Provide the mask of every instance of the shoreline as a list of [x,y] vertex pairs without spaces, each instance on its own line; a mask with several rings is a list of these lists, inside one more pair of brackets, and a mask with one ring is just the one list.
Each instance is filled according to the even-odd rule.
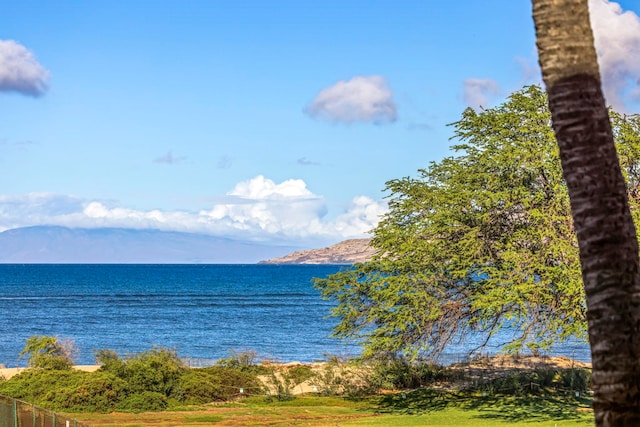
[[[16,375],[27,370],[33,369],[29,367],[13,367],[11,368],[0,368],[0,381],[3,377],[6,381],[7,380]],[[73,369],[88,372],[93,372],[97,371],[100,367],[100,365],[75,365],[71,368]]]
[[[544,366],[563,369],[570,368],[591,368],[591,363],[581,361],[565,356],[539,356],[495,355],[495,356],[476,359],[470,361],[451,364],[449,367],[463,367],[479,369],[516,369],[520,370],[533,369]],[[319,361],[307,363],[296,361],[290,362],[262,362],[262,364],[275,365],[286,368],[302,365],[310,366],[316,368],[331,362],[323,361]],[[28,367],[12,367],[10,368],[0,368],[0,380],[7,380],[16,375],[32,368]],[[102,366],[94,364],[92,365],[73,365],[72,369],[88,372],[95,372]],[[198,369],[199,367],[186,365],[191,369]]]

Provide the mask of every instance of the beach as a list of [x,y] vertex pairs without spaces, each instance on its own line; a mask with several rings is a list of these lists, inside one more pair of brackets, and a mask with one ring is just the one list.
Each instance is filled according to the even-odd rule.
[[[27,370],[32,369],[28,367],[14,367],[10,368],[0,368],[0,379],[5,378],[3,379],[7,380],[16,375]],[[76,365],[72,368],[78,370],[89,372],[93,372],[97,371],[100,367],[100,365]]]

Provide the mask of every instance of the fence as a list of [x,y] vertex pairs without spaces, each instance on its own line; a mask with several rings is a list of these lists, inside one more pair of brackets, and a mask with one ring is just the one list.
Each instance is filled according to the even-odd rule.
[[0,396],[0,427],[92,427],[88,424],[82,423],[78,421],[37,406],[5,396]]

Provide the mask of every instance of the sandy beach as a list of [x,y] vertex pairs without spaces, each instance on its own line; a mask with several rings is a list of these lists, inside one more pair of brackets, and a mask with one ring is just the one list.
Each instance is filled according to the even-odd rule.
[[[9,379],[14,376],[31,368],[25,367],[19,367],[15,368],[4,368],[0,369],[0,378]],[[99,369],[101,367],[98,365],[77,365],[72,367],[74,369],[89,372],[93,372]]]

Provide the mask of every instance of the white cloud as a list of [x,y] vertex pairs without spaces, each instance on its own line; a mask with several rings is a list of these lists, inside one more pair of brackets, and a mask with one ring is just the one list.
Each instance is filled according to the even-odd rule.
[[392,92],[389,88],[385,77],[375,76],[357,76],[348,81],[339,81],[333,85],[320,91],[313,101],[306,107],[305,112],[312,117],[318,117],[341,123],[368,122],[379,124],[397,121],[397,109]]
[[27,48],[12,40],[0,40],[0,92],[17,92],[22,94],[36,97],[44,94],[48,87],[48,81],[50,74],[47,70],[38,63],[34,56]]
[[591,19],[605,95],[608,104],[621,111],[626,111],[626,105],[633,97],[640,87],[640,17],[631,11],[623,11],[619,4],[605,0],[589,0]]
[[357,235],[370,232],[380,219],[388,210],[387,205],[378,201],[376,201],[366,196],[359,196],[354,198],[346,211],[342,214],[338,216],[332,225],[336,229],[336,234],[347,235]]
[[475,109],[483,107],[487,109],[490,98],[499,96],[501,92],[499,84],[495,81],[491,79],[468,78],[463,81],[463,95],[465,104]]
[[47,193],[30,193],[26,195],[0,195],[0,231],[13,228],[32,225],[47,224],[53,217],[57,220],[65,218],[78,212],[83,209],[83,201],[78,198],[70,196],[58,195]]
[[[607,0],[589,0],[589,9],[602,81],[603,89],[607,103],[620,112],[636,112],[640,99],[640,32],[640,17],[632,11],[624,11],[618,3]],[[521,69],[521,84],[542,84],[540,69],[537,59],[537,51],[533,45],[531,57],[517,57],[513,58]],[[491,100],[486,96],[500,94],[491,91],[491,87],[487,87],[483,93],[482,87],[468,87],[465,82],[465,100],[469,106],[486,105],[486,101]]]
[[331,220],[326,218],[328,211],[323,197],[310,192],[303,180],[292,179],[277,183],[261,175],[239,183],[225,195],[224,199],[210,208],[197,212],[152,210],[146,211],[131,209],[96,200],[84,200],[74,197],[42,193],[35,193],[19,196],[0,196],[0,231],[13,228],[37,225],[56,225],[89,228],[104,227],[143,228],[200,233],[238,239],[279,243],[331,243],[348,238],[365,237],[377,224],[382,214],[386,211],[386,204],[363,196],[354,198],[349,206]]
[[306,188],[306,184],[302,180],[290,179],[277,184],[273,181],[262,176],[258,176],[250,180],[238,183],[233,190],[227,193],[228,198],[226,202],[215,206],[211,210],[199,212],[201,216],[212,222],[229,230],[236,230],[245,234],[259,236],[264,234],[282,237],[291,236],[305,237],[314,234],[321,234],[325,232],[321,219],[327,213],[323,198],[314,194]]
[[306,184],[301,179],[290,179],[278,184],[271,180],[260,175],[252,179],[238,183],[232,191],[226,193],[231,196],[236,196],[249,199],[274,199],[291,198],[312,196],[312,193],[306,188]]

